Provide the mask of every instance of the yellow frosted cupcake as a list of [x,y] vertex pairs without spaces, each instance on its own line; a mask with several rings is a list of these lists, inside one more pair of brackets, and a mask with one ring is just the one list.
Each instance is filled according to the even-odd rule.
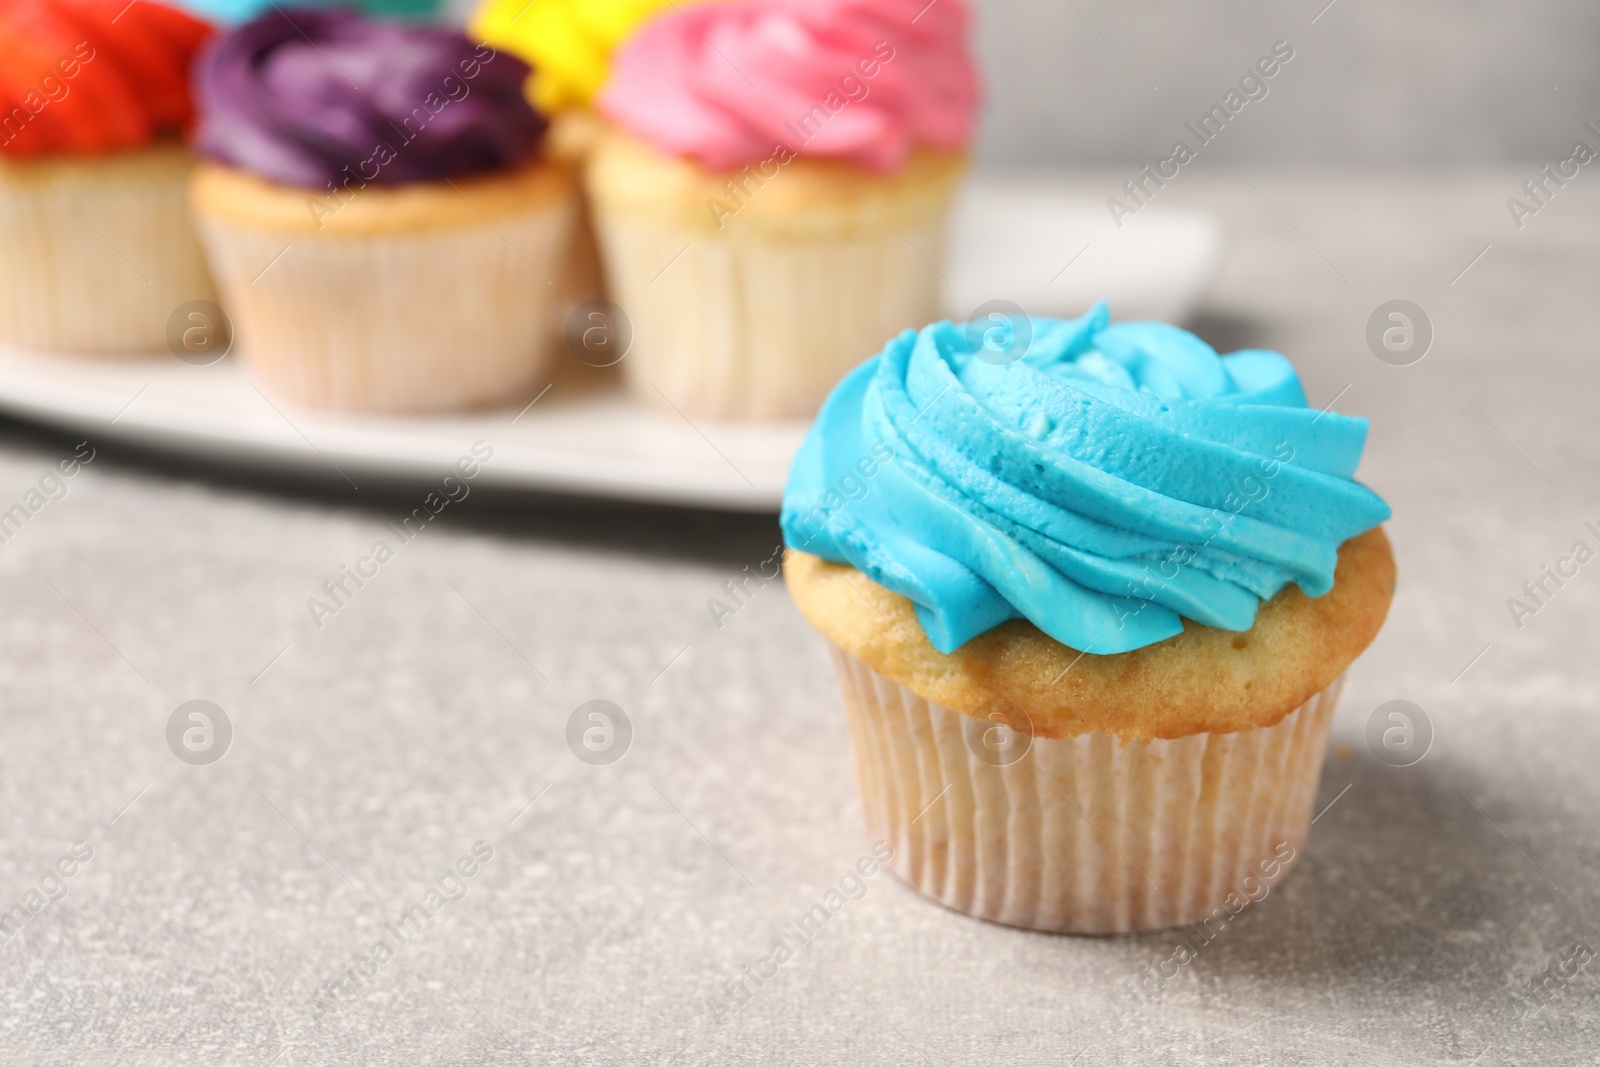
[[181,304],[213,296],[212,283],[187,214],[186,186],[194,160],[179,139],[193,121],[188,81],[193,56],[212,31],[205,24],[160,3],[129,4],[124,0],[9,0],[0,6],[0,341],[38,349],[104,353],[164,350],[169,317]]
[[573,183],[565,166],[545,160],[539,150],[546,123],[522,95],[528,65],[448,29],[373,20],[345,12],[295,11],[270,13],[221,37],[199,67],[200,147],[210,159],[193,181],[193,208],[248,369],[268,391],[303,405],[377,411],[453,410],[514,400],[549,377],[557,328],[553,316],[572,211]]
[[1105,933],[1157,929],[1229,916],[1278,880],[1303,847],[1343,671],[1378,634],[1393,592],[1394,560],[1380,524],[1389,508],[1352,477],[1365,440],[1365,421],[1309,409],[1292,367],[1280,354],[1253,350],[1220,357],[1192,334],[1157,323],[1110,324],[1103,304],[1079,321],[1015,318],[1006,329],[939,323],[898,337],[833,391],[795,462],[783,505],[787,581],[800,611],[829,639],[846,699],[869,830],[895,848],[894,871],[916,889],[951,908],[1001,923],[1056,932]]
[[899,330],[927,321],[936,313],[947,210],[973,125],[978,88],[966,44],[967,11],[959,0],[930,5],[910,0],[754,0],[665,12],[639,30],[618,53],[597,109],[616,126],[593,150],[585,178],[597,220],[611,295],[633,322],[635,347],[623,365],[630,388],[643,399],[694,415],[758,418],[810,415],[844,371]]
[[[533,68],[526,87],[531,102],[552,121],[546,144],[549,155],[581,171],[603,130],[603,122],[592,112],[591,103],[606,79],[612,53],[642,22],[669,5],[669,0],[537,0],[484,0],[468,24],[473,38],[526,60]],[[586,200],[581,195],[569,249],[563,303],[569,308],[603,297],[604,285],[597,240]]]

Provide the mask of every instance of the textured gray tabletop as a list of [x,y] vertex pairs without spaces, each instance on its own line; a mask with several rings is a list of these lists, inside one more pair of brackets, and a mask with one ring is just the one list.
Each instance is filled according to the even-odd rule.
[[[23,917],[0,925],[0,1063],[412,1065],[730,1063],[1593,1063],[1600,1040],[1600,825],[1599,567],[1570,560],[1575,541],[1600,549],[1600,444],[1593,404],[1600,382],[1600,186],[1575,182],[1518,232],[1504,204],[1528,174],[1349,179],[1185,173],[1161,198],[1223,212],[1232,246],[1198,330],[1219,346],[1277,346],[1298,362],[1314,403],[1373,419],[1363,477],[1391,501],[1401,583],[1385,632],[1351,671],[1303,864],[1170,979],[1151,980],[1179,935],[1071,939],[1022,933],[941,911],[881,874],[736,1010],[727,990],[867,851],[843,717],[822,644],[773,584],[714,629],[706,600],[775,552],[773,520],[512,498],[473,491],[315,626],[306,603],[420,502],[423,488],[289,482],[103,447],[0,551],[0,907]],[[9,425],[0,436],[0,511],[71,455],[78,440]],[[1420,304],[1435,335],[1425,359],[1408,367],[1380,363],[1365,340],[1372,311],[1398,297]],[[1372,710],[1402,697],[1422,707],[1435,739],[1420,763],[1391,767],[1365,741]],[[568,717],[591,698],[625,708],[634,736],[621,761],[592,767],[568,749]],[[168,718],[193,698],[224,708],[233,733],[220,762],[191,766],[168,748]],[[1522,588],[1566,557],[1578,573],[1533,604]],[[1086,194],[1110,196],[1125,174],[1080,176]]]

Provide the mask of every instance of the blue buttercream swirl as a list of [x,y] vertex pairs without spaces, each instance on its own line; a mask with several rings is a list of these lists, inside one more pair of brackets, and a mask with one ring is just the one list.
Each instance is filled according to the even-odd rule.
[[1388,505],[1352,478],[1365,444],[1367,420],[1310,409],[1293,366],[1276,351],[1246,350],[1223,356],[1188,331],[1154,321],[1112,324],[1103,301],[1078,320],[1016,317],[1000,328],[942,322],[901,334],[834,388],[795,459],[783,500],[781,524],[788,547],[852,566],[910,601],[934,648],[946,654],[1008,619],[1024,618],[1067,646],[1101,655],[1129,651],[1179,634],[1183,618],[1235,632],[1251,628],[1260,603],[1293,582],[1313,598],[1331,589],[1339,544],[1389,518]]

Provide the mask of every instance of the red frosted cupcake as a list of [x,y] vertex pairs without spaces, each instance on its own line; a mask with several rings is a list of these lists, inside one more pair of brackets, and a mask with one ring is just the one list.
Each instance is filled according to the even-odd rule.
[[212,297],[212,285],[189,221],[185,192],[192,160],[181,139],[194,119],[187,78],[196,51],[212,32],[204,23],[157,3],[120,0],[9,0],[0,7],[0,341],[38,349],[107,352],[161,349],[170,313],[187,301]]

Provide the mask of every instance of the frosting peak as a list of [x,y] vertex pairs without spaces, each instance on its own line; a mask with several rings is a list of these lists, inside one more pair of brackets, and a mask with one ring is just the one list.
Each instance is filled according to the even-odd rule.
[[162,137],[185,133],[194,116],[188,85],[190,65],[197,50],[211,32],[204,23],[150,0],[129,5],[126,0],[5,0],[0,5],[0,155],[23,157],[50,154],[96,154],[144,147]]
[[968,14],[962,0],[828,0],[744,0],[664,12],[637,32],[614,58],[612,77],[598,103],[601,112],[667,154],[692,157],[713,170],[732,170],[768,157],[779,143],[797,155],[839,159],[880,173],[898,169],[916,146],[951,152],[964,149],[972,134],[978,92],[976,72],[966,45]]
[[1292,581],[1313,598],[1331,589],[1339,544],[1389,517],[1384,501],[1351,479],[1365,443],[1366,420],[1309,409],[1293,366],[1279,353],[1251,349],[1222,357],[1191,333],[1160,323],[1111,323],[1103,302],[1080,320],[1016,319],[1003,325],[939,323],[900,335],[836,386],[795,460],[783,504],[782,525],[788,547],[855,566],[883,586],[910,599],[934,648],[947,653],[1008,618],[1026,618],[1062,644],[1101,655],[1128,651],[1176,635],[1184,618],[1238,632],[1252,627],[1258,606]]
[[343,11],[291,9],[271,12],[220,37],[205,53],[195,75],[202,119],[198,139],[201,150],[213,158],[283,184],[315,187],[348,182],[386,184],[432,181],[511,167],[534,156],[547,123],[521,95],[529,69],[524,61],[472,43],[461,32],[414,24],[374,20]]

